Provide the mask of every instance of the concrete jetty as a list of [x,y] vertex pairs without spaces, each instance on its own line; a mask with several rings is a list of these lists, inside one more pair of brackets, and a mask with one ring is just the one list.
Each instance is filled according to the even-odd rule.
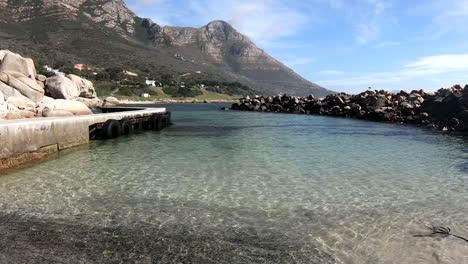
[[[115,127],[120,131],[119,124],[131,129],[132,132],[134,128],[161,128],[170,122],[170,113],[164,108],[134,108],[118,107],[116,108],[105,108],[101,114],[65,117],[40,118],[13,120],[0,121],[0,169],[2,168],[1,163],[4,163],[3,167],[9,167],[7,159],[14,158],[29,153],[51,153],[72,147],[89,143],[90,139],[99,136],[99,132],[107,129],[111,134]],[[152,124],[159,121],[161,125],[157,126]]]

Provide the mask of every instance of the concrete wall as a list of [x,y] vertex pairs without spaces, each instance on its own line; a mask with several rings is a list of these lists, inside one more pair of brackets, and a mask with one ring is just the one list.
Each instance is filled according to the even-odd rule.
[[110,119],[114,119],[119,120],[127,118],[133,118],[147,116],[157,113],[166,113],[166,108],[150,108],[142,110],[80,116],[53,118],[41,118],[1,121],[0,122],[0,159],[7,158],[30,152],[52,152],[83,144],[89,143],[89,127],[94,124],[103,123]]

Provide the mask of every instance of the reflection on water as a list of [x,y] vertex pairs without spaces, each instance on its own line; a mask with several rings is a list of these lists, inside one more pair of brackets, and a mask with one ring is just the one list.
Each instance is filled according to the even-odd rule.
[[[71,240],[83,241],[90,262],[99,262],[136,257],[140,261],[154,262],[215,263],[468,263],[468,248],[465,242],[452,238],[414,238],[413,235],[426,232],[424,225],[433,223],[451,227],[454,233],[468,237],[468,183],[466,143],[461,139],[410,127],[325,117],[216,111],[220,105],[170,105],[176,125],[159,133],[144,133],[114,140],[94,142],[89,146],[26,169],[16,171],[0,178],[0,211],[15,220],[6,222],[35,224],[39,230],[64,230],[54,237],[64,243],[51,243],[47,246],[62,252]],[[43,253],[33,243],[13,239],[9,242],[21,244],[24,251]],[[12,250],[0,256],[10,260],[21,255]],[[81,259],[75,251],[61,255]],[[19,228],[14,232],[15,236],[27,232]]]

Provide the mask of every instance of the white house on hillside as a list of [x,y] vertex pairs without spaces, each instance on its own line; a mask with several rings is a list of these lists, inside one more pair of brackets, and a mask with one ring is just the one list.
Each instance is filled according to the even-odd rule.
[[54,68],[47,66],[49,65],[45,65],[44,67],[46,71],[53,73],[56,76],[65,76],[65,73],[61,72],[57,69],[52,69]]
[[156,81],[154,80],[146,80],[145,83],[146,81],[146,85],[155,87],[156,85]]

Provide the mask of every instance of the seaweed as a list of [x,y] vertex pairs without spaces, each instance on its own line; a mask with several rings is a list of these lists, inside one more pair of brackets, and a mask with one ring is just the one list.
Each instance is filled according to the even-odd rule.
[[414,237],[431,237],[438,236],[447,237],[452,236],[463,240],[468,243],[468,239],[465,238],[451,233],[451,229],[449,227],[437,226],[432,225],[431,227],[427,226],[426,227],[432,232],[431,234],[419,235],[414,235]]

